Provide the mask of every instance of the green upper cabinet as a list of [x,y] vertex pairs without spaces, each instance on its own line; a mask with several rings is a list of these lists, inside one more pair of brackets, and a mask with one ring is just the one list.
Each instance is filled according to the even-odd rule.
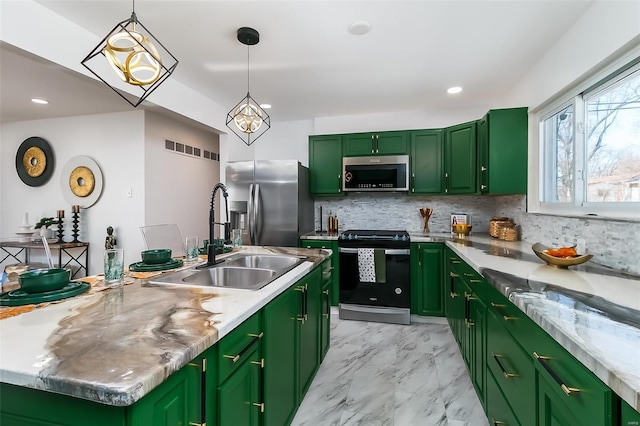
[[476,179],[477,175],[476,160],[476,121],[445,128],[445,138],[444,167],[444,192],[448,194],[467,194],[476,193]]
[[478,123],[477,132],[478,154],[478,185],[481,193],[496,194],[526,194],[527,188],[527,153],[528,123],[527,108],[513,108],[509,109],[490,110]]
[[391,131],[387,132],[363,133],[344,135],[343,148],[342,154],[346,157],[353,156],[392,155],[407,155],[409,152],[409,136],[407,131]]
[[341,176],[342,170],[342,135],[322,135],[320,136],[309,136],[309,192],[310,196],[319,195],[325,196],[330,195],[343,195],[341,188],[342,184]]
[[444,262],[444,248],[442,244],[438,243],[429,243],[421,244],[415,243],[411,245],[411,269],[412,273],[411,282],[411,312],[418,315],[433,316],[444,316],[443,274]]
[[443,133],[441,129],[435,130],[422,130],[410,132],[411,172],[410,193],[421,194],[438,194],[443,192]]

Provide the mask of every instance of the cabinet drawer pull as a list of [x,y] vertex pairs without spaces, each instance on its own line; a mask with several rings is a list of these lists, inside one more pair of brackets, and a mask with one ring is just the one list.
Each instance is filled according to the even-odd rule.
[[462,262],[458,261],[454,261],[456,260],[452,261],[451,263],[455,264],[459,264]]
[[509,378],[518,377],[518,375],[514,373],[508,373],[503,366],[499,358],[503,358],[503,355],[492,353],[492,355],[494,359],[498,365],[503,374],[505,378]]
[[559,376],[556,374],[548,364],[547,361],[554,359],[547,356],[541,356],[534,352],[533,353],[534,357],[552,377],[558,384],[565,394],[570,395],[580,392],[580,389],[566,386]]
[[452,272],[450,273],[450,277],[455,277],[453,278],[458,277],[459,277],[459,275]]
[[334,270],[334,267],[332,266],[328,268],[327,271],[330,272]]
[[263,337],[264,335],[264,333],[262,332],[258,334],[251,334],[253,333],[246,334],[250,337],[258,338],[259,339]]
[[501,304],[497,304],[493,302],[491,302],[491,306],[497,308],[505,308],[506,306],[507,305]]
[[189,426],[206,426],[206,423],[189,422],[188,425]]
[[329,290],[325,290],[322,292],[323,294],[328,296],[329,294]]
[[202,372],[206,372],[206,358],[203,358],[201,364],[197,363],[189,363],[186,365],[200,369]]
[[306,246],[307,249],[311,249],[311,246],[309,245]]
[[482,280],[474,279],[469,280],[470,283],[478,283],[482,282]]
[[225,358],[231,359],[233,363],[235,363],[240,359],[240,355],[239,354],[234,356],[235,355],[226,355],[226,354],[222,356]]
[[481,185],[481,189],[483,190],[487,188],[487,186],[485,185]]
[[473,277],[476,275],[474,274],[466,273],[462,274],[467,277]]
[[305,321],[305,318],[303,317],[298,317],[295,319],[301,322],[301,325],[304,325]]
[[264,413],[264,403],[253,403],[253,405],[260,408],[260,412],[263,413]]
[[504,421],[497,420],[492,418],[492,424],[495,426],[503,425],[507,425],[508,423]]
[[451,292],[450,295],[451,298],[454,298],[458,296],[458,294],[454,292]]
[[503,316],[503,319],[506,321],[510,321],[519,319],[518,317],[508,316]]
[[259,365],[262,368],[264,368],[264,358],[263,358],[259,361],[251,361],[251,363],[255,365]]

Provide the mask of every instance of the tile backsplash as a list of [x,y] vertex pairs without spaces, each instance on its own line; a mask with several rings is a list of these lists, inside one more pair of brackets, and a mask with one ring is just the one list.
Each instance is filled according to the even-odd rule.
[[406,230],[410,233],[421,233],[423,224],[419,208],[430,208],[434,210],[429,223],[430,232],[449,232],[450,214],[455,213],[463,213],[471,216],[473,232],[488,233],[490,220],[493,215],[507,216],[513,219],[520,227],[521,239],[530,242],[541,242],[547,245],[573,245],[579,239],[584,241],[587,252],[594,255],[594,262],[640,276],[640,262],[636,253],[640,247],[640,223],[635,222],[543,215],[526,212],[526,195],[494,196],[440,196],[416,197],[393,193],[378,193],[374,194],[354,193],[342,198],[315,199],[315,229],[320,229],[319,206],[323,207],[323,218],[322,229],[327,231],[327,219],[330,212],[339,219],[339,232],[349,229],[365,229]]

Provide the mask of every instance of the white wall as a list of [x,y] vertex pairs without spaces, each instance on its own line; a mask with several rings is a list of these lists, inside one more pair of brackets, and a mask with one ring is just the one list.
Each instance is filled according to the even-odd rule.
[[[92,207],[80,211],[80,240],[90,242],[89,274],[102,273],[102,259],[107,226],[113,226],[118,240],[118,247],[124,248],[126,264],[139,260],[139,253],[143,245],[138,228],[144,224],[144,165],[141,160],[144,155],[144,111],[135,111],[123,113],[102,114],[44,120],[4,123],[0,127],[0,201],[0,236],[12,237],[22,222],[24,212],[28,212],[31,225],[44,216],[55,216],[57,210],[65,209],[65,241],[72,240],[71,206],[64,198],[61,185],[68,185],[68,176],[61,177],[63,167],[73,156],[86,155],[94,159],[102,171],[104,184],[101,196]],[[18,177],[15,167],[15,155],[20,144],[29,136],[38,136],[47,140],[52,147],[55,159],[55,168],[51,179],[41,187],[28,187]],[[126,198],[127,188],[132,188],[133,198]]]
[[145,225],[173,223],[178,225],[183,236],[198,236],[201,242],[208,237],[208,215],[212,188],[219,181],[220,171],[220,162],[164,149],[166,139],[199,148],[203,151],[219,153],[219,136],[211,131],[202,130],[157,113],[145,112],[145,153],[144,157],[145,173]]

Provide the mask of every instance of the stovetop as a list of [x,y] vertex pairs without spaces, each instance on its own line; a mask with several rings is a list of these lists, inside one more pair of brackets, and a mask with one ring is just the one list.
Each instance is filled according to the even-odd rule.
[[406,231],[398,230],[346,230],[337,238],[340,240],[377,240],[400,241],[409,241],[409,235]]

